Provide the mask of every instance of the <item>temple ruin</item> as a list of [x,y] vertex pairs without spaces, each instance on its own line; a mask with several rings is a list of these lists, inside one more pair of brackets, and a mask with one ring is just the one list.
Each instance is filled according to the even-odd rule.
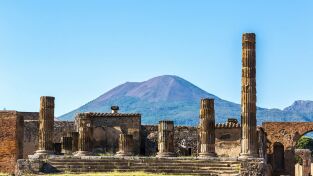
[[242,67],[241,90],[241,123],[235,118],[230,118],[223,124],[216,124],[214,103],[214,99],[209,99],[205,97],[199,101],[199,127],[185,126],[175,126],[175,122],[170,120],[161,120],[158,125],[141,125],[141,113],[122,113],[118,106],[112,106],[111,112],[83,112],[77,114],[74,121],[55,121],[54,114],[54,97],[44,96],[40,98],[40,108],[39,112],[0,111],[0,172],[14,173],[17,175],[59,172],[79,172],[100,171],[104,172],[117,171],[121,168],[125,171],[142,171],[149,172],[209,175],[221,175],[221,174],[250,176],[255,175],[294,175],[295,155],[300,156],[303,160],[303,175],[309,175],[310,151],[295,149],[295,144],[298,139],[307,132],[313,130],[313,122],[266,122],[257,127],[256,104],[256,37],[254,33],[243,33],[242,38]]

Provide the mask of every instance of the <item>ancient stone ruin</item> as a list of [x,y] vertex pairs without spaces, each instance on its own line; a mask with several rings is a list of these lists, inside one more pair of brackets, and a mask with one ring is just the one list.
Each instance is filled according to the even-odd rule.
[[111,112],[85,112],[76,114],[75,121],[57,121],[54,117],[54,97],[44,96],[40,98],[40,108],[39,112],[0,111],[0,172],[13,173],[19,175],[58,172],[94,172],[99,171],[106,172],[123,170],[124,171],[138,171],[166,173],[176,173],[194,175],[243,175],[247,176],[260,175],[294,175],[295,154],[303,158],[303,175],[309,175],[310,152],[306,150],[296,150],[295,145],[298,139],[307,132],[313,130],[313,122],[266,122],[257,127],[256,106],[256,37],[254,33],[243,33],[242,39],[241,125],[236,118],[229,118],[227,122],[220,124],[215,123],[215,116],[214,99],[202,98],[199,102],[199,127],[185,126],[175,126],[175,122],[168,120],[161,120],[158,125],[141,125],[141,113],[122,113],[118,106],[112,106]]

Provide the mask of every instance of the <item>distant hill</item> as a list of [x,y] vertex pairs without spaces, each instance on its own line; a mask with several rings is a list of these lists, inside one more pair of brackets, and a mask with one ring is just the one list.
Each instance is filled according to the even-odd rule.
[[[176,125],[192,125],[194,126],[198,124],[199,110],[199,103],[201,98],[215,98],[215,105],[216,119],[217,123],[221,123],[225,122],[227,118],[236,118],[240,121],[240,105],[229,101],[224,100],[203,90],[189,82],[177,76],[168,75],[164,75],[142,82],[128,82],[116,87],[84,105],[70,112],[59,117],[60,120],[73,120],[77,112],[109,112],[112,105],[119,105],[121,112],[137,112],[142,114],[142,124],[156,124],[159,120],[166,119],[174,120]],[[258,108],[257,112],[258,124],[264,121],[311,121],[313,118],[313,101],[296,101],[294,104],[284,109],[285,110]]]

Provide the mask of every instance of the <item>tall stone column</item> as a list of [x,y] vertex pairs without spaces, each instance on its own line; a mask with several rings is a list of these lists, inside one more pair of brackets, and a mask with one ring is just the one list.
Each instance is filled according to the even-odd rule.
[[119,137],[119,151],[117,152],[117,156],[132,156],[133,154],[133,136],[131,135],[124,134],[120,134]]
[[87,114],[81,113],[82,114],[78,114],[78,127],[79,135],[78,146],[78,150],[75,155],[77,156],[81,156],[92,155],[92,137],[91,139],[92,134],[91,119]]
[[200,151],[199,156],[202,157],[214,157],[216,156],[215,149],[215,118],[214,103],[214,99],[201,99],[200,106],[200,122],[199,127],[200,147]]
[[54,103],[55,97],[43,96],[41,97],[40,98],[40,104],[39,123],[39,138],[38,149],[35,153],[39,155],[49,154],[53,154],[54,147],[53,145],[53,141],[54,121],[54,109],[55,105]]
[[249,158],[257,157],[257,140],[256,117],[256,63],[255,40],[255,33],[244,33],[242,37],[242,77],[241,100],[241,118],[242,128],[241,149],[240,158],[244,159]]
[[163,157],[171,157],[175,156],[174,149],[174,123],[173,121],[169,121],[163,120],[165,121],[160,121],[158,127],[158,148],[159,152],[158,152],[156,157],[162,158]]

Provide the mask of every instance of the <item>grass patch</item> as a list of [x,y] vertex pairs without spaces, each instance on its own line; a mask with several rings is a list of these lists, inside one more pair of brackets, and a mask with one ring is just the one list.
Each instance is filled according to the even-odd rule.
[[0,171],[0,176],[9,176],[11,174],[5,173],[1,173]]
[[[171,176],[176,176],[178,175],[173,175],[158,173],[153,173],[137,172],[107,172],[103,173],[84,173],[80,174],[72,173],[54,174],[49,174],[49,176],[158,176],[162,175]],[[188,176],[190,175],[185,175]]]

